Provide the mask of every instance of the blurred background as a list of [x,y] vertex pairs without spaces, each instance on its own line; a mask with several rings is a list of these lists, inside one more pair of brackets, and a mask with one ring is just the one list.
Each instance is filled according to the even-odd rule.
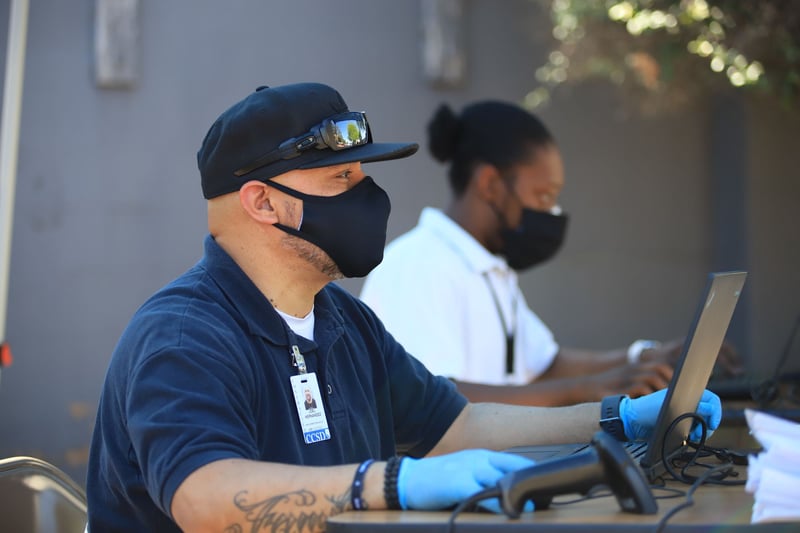
[[[134,311],[152,293],[198,260],[207,226],[195,155],[208,127],[223,110],[258,86],[317,80],[337,87],[352,110],[367,110],[377,141],[414,141],[424,145],[414,158],[365,167],[392,198],[389,239],[413,227],[423,206],[445,207],[449,196],[445,172],[424,149],[426,120],[443,100],[457,110],[474,99],[502,99],[530,106],[548,125],[563,152],[567,180],[561,203],[571,217],[566,244],[555,260],[521,275],[527,300],[564,345],[599,349],[625,346],[637,338],[671,339],[687,332],[708,271],[742,269],[750,273],[729,334],[756,379],[772,375],[800,309],[800,170],[800,101],[797,96],[800,51],[780,24],[796,24],[799,6],[786,2],[495,0],[270,0],[71,0],[35,0],[29,3],[10,261],[5,338],[15,357],[0,381],[0,456],[31,455],[54,463],[83,484],[96,406],[107,362],[119,336]],[[6,58],[11,0],[0,1],[0,58]],[[782,371],[800,372],[800,347],[794,346]],[[341,285],[358,295],[362,280],[345,280]],[[761,49],[765,37],[784,48]]]

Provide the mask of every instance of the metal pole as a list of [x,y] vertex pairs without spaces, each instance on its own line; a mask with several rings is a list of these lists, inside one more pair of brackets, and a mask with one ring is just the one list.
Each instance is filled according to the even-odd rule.
[[2,118],[0,124],[0,350],[0,354],[10,362],[10,351],[6,342],[6,325],[12,229],[13,221],[21,107],[29,0],[12,0],[10,4],[9,26],[2,112]]

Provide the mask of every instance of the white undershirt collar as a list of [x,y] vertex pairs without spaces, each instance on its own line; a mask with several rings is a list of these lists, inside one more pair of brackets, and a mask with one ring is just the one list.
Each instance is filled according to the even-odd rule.
[[275,309],[294,333],[300,336],[313,341],[314,339],[314,328],[315,322],[314,309],[312,306],[312,310],[304,317],[300,318],[288,314],[276,308]]

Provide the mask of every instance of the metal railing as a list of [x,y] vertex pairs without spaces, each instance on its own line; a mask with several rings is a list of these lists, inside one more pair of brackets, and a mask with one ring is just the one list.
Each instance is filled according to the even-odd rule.
[[0,459],[0,521],[3,525],[3,530],[18,533],[82,533],[86,525],[87,503],[85,491],[63,471],[46,461],[26,456],[18,456]]

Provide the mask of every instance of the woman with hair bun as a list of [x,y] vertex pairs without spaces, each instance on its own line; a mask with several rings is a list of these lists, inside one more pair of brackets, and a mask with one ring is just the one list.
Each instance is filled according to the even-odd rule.
[[428,149],[435,159],[446,165],[452,197],[446,210],[425,207],[417,226],[388,245],[382,263],[367,277],[360,297],[375,311],[395,338],[434,373],[450,377],[470,400],[553,406],[595,401],[611,394],[628,394],[634,398],[667,387],[682,342],[637,341],[625,348],[603,352],[560,347],[550,330],[528,306],[518,284],[517,273],[553,258],[564,240],[568,218],[557,203],[565,180],[561,155],[553,136],[537,117],[518,106],[500,101],[480,101],[467,106],[457,115],[446,103],[439,106],[428,123]]

